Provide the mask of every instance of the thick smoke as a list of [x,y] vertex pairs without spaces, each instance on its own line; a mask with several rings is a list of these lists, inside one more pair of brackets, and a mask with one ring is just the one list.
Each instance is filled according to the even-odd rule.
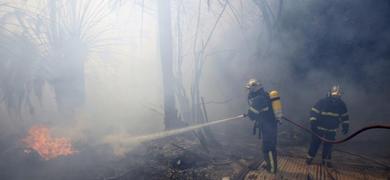
[[[245,98],[241,88],[247,78],[255,77],[262,81],[266,89],[278,89],[281,93],[284,104],[286,115],[303,123],[307,123],[308,110],[320,98],[324,97],[331,85],[340,84],[344,91],[343,98],[349,107],[353,131],[366,125],[378,123],[388,123],[388,90],[389,74],[387,70],[390,64],[388,58],[389,30],[390,26],[386,22],[389,17],[389,3],[385,1],[372,2],[366,1],[309,1],[291,2],[287,1],[283,5],[282,15],[272,31],[272,37],[265,40],[257,37],[265,25],[260,23],[253,27],[257,32],[248,33],[249,38],[241,38],[240,36],[243,31],[238,29],[226,32],[221,36],[234,38],[221,38],[219,45],[223,47],[227,46],[231,49],[239,49],[237,53],[227,53],[210,62],[209,72],[215,74],[216,68],[223,69],[213,80],[219,83],[205,85],[204,89],[214,86],[221,94],[228,93],[225,97],[238,97]],[[362,139],[369,139],[384,140],[384,137],[363,135]],[[237,100],[238,104],[244,106],[245,102]],[[234,88],[223,88],[234,83]],[[275,6],[273,10],[277,15],[278,6]],[[249,43],[245,39],[252,39]],[[244,31],[250,31],[248,27]]]
[[[175,73],[181,81],[185,90],[184,94],[189,98],[194,79],[194,66],[197,62],[198,53],[203,64],[200,79],[200,96],[204,97],[210,121],[239,115],[247,111],[245,83],[249,78],[258,78],[267,90],[275,89],[280,91],[285,115],[307,126],[310,107],[320,98],[324,97],[331,86],[337,84],[343,88],[344,94],[343,98],[349,107],[352,131],[367,125],[379,123],[389,123],[390,109],[389,81],[390,55],[390,25],[387,21],[390,17],[390,3],[385,0],[370,1],[366,0],[349,0],[343,1],[331,0],[269,1],[256,0],[252,1],[216,1],[189,2],[172,1],[172,15]],[[24,51],[24,56],[38,57],[33,53],[38,53],[42,61],[34,65],[42,68],[34,71],[40,72],[47,81],[39,88],[30,88],[22,97],[31,97],[27,100],[21,100],[20,118],[15,118],[15,107],[10,107],[3,99],[0,111],[0,133],[7,139],[17,142],[33,124],[43,124],[50,126],[57,135],[70,137],[81,150],[98,147],[104,152],[113,150],[106,147],[107,137],[136,136],[164,130],[161,67],[159,59],[156,2],[146,2],[143,7],[137,2],[115,5],[107,4],[98,12],[107,12],[106,16],[89,31],[93,44],[80,44],[76,47],[86,47],[89,52],[87,56],[81,53],[81,48],[68,54],[78,53],[84,71],[81,79],[85,93],[76,97],[81,97],[82,105],[77,102],[77,108],[63,112],[58,101],[59,95],[53,80],[59,68],[52,68],[61,57],[65,56],[62,48],[42,47],[36,36],[28,40],[35,42],[38,50],[33,52]],[[46,1],[9,2],[12,6],[6,6],[0,3],[0,23],[5,22],[4,29],[15,30],[15,34],[22,34],[25,27],[10,12],[9,8],[15,6],[28,12],[29,16],[17,16],[21,18],[42,17],[50,17],[50,11],[37,12]],[[229,142],[231,135],[250,138],[251,126],[250,121],[236,121],[214,127],[219,139]],[[14,81],[14,74],[21,75],[26,72],[22,67],[10,70],[7,63],[14,65],[7,54],[6,48],[0,47],[0,66],[12,73],[0,73],[0,99],[9,98],[5,92],[6,80]],[[356,142],[371,141],[375,143],[385,142],[389,137],[389,133],[381,132],[368,133],[357,138]],[[50,25],[50,18],[37,19],[44,25],[32,30],[45,32]],[[71,48],[73,42],[66,38],[58,43]],[[284,122],[280,129],[281,132],[289,131],[292,127]],[[71,8],[80,8],[86,0],[69,6]],[[183,118],[186,109],[178,104],[179,113]],[[20,47],[19,41],[12,41],[11,48]],[[1,39],[12,34],[6,33],[0,28]],[[62,70],[65,75],[74,75],[72,71]],[[117,145],[114,140],[108,143],[115,149]],[[264,1],[270,7],[264,12]],[[48,37],[43,37],[43,42],[53,40]],[[120,149],[122,154],[132,149]],[[10,21],[18,26],[9,26]],[[65,24],[73,18],[63,20]],[[65,92],[71,96],[74,92]],[[0,139],[7,146],[6,140]]]

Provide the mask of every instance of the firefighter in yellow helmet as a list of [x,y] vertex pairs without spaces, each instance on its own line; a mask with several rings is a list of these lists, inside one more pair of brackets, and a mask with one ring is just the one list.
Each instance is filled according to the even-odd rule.
[[256,134],[256,129],[259,129],[259,135],[262,139],[262,149],[267,170],[272,173],[276,173],[277,169],[277,154],[276,150],[277,138],[277,128],[278,120],[281,119],[281,108],[280,99],[276,90],[269,93],[265,91],[261,83],[254,79],[250,79],[245,87],[249,90],[248,99],[249,109],[247,114],[250,120],[254,121],[254,134]]
[[[342,126],[342,133],[344,134],[348,133],[349,127],[349,118],[346,105],[342,99],[341,100],[342,92],[340,86],[333,86],[328,93],[327,97],[321,99],[311,108],[309,121],[310,119],[311,130],[313,131],[322,137],[329,140],[335,140],[336,132],[340,125],[341,122]],[[321,143],[321,141],[317,136],[312,136],[312,138],[308,153],[307,160],[307,164],[311,164],[316,154]],[[332,148],[332,144],[327,143],[323,143],[322,160],[322,164],[332,168],[331,160]]]

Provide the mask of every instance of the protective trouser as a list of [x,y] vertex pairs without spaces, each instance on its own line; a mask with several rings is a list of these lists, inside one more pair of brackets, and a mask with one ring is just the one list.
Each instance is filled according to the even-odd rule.
[[258,138],[260,139],[262,138],[261,134],[262,136],[262,131],[261,133],[262,127],[261,129],[262,124],[261,126],[262,122],[259,120],[255,120],[255,122],[253,128],[253,135],[256,135],[257,133],[257,129],[258,131]]
[[265,162],[266,160],[267,166],[267,170],[272,173],[276,173],[277,169],[277,154],[276,150],[277,138],[277,125],[276,121],[274,122],[270,122],[264,121],[261,126],[262,132],[263,141],[262,149]]
[[[316,136],[312,134],[312,138],[308,153],[309,158],[314,158],[319,148],[322,141]],[[327,143],[323,143],[323,147],[322,158],[323,161],[328,161],[331,159],[332,149],[332,144]],[[318,135],[326,139],[331,140],[335,140],[336,133],[335,131],[325,130],[321,130],[319,129],[315,131]]]

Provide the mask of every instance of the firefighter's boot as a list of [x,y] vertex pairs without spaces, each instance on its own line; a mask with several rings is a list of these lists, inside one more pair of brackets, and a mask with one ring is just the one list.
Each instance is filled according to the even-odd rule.
[[276,153],[272,151],[268,151],[268,152],[265,156],[265,161],[267,165],[267,171],[271,173],[275,174],[277,170],[277,164]]
[[326,160],[324,158],[322,161],[322,165],[323,165],[329,168],[333,168],[333,165],[330,160]]
[[306,162],[307,165],[311,165],[313,161],[313,158],[308,158],[307,157]]

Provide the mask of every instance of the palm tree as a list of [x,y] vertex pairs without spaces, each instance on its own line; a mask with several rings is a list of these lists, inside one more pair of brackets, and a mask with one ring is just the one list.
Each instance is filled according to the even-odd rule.
[[60,111],[68,115],[72,115],[75,110],[83,105],[85,93],[84,86],[84,64],[90,54],[97,51],[105,45],[110,42],[104,34],[108,31],[108,27],[102,27],[101,22],[110,12],[105,6],[105,1],[81,0],[83,1],[71,0],[55,1],[50,0],[46,2],[42,0],[40,4],[47,4],[42,6],[42,10],[31,10],[27,8],[17,7],[21,4],[11,2],[0,7],[2,11],[7,13],[2,14],[0,18],[0,23],[5,24],[0,31],[0,38],[5,39],[3,42],[11,42],[0,47],[0,68],[2,73],[0,87],[1,101],[6,103],[9,109],[16,109],[19,113],[25,103],[32,108],[30,98],[33,92],[39,96],[42,91],[42,87],[46,82],[54,88],[57,104]]

